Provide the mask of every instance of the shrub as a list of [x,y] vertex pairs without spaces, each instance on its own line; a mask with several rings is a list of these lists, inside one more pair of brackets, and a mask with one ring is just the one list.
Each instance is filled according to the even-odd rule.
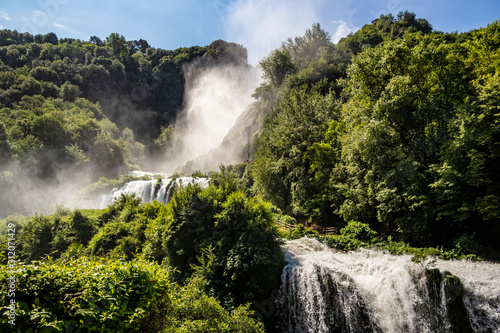
[[202,189],[198,186],[188,186],[176,192],[164,213],[159,215],[147,230],[147,242],[145,252],[149,256],[161,261],[163,254],[169,265],[179,270],[178,278],[181,282],[193,273],[192,265],[197,264],[197,258],[205,247],[212,246],[215,257],[211,271],[205,275],[209,290],[222,301],[224,306],[230,308],[246,302],[265,298],[275,288],[280,276],[283,263],[283,256],[277,239],[278,233],[270,205],[256,198],[248,198],[242,191],[238,190],[234,178],[224,172],[211,178],[213,184],[206,189]]
[[279,215],[278,219],[283,222],[288,224],[295,225],[297,223],[295,218],[291,216],[284,214],[280,215]]
[[173,333],[179,333],[183,332],[188,333],[223,332],[265,332],[263,324],[248,316],[253,313],[249,310],[248,305],[239,307],[230,313],[221,306],[215,298],[206,296],[203,292],[204,281],[199,278],[194,278],[186,286],[175,288],[172,299],[173,301],[172,306],[173,310],[167,320],[164,332]]
[[[15,274],[17,282],[16,300],[19,306],[16,315],[16,328],[22,332],[49,331],[74,331],[79,328],[84,331],[117,332],[158,332],[162,327],[162,318],[165,314],[169,299],[168,294],[170,286],[168,272],[157,265],[144,262],[121,263],[121,262],[82,258],[58,263],[46,263],[36,262],[32,265],[21,266],[19,272]],[[6,266],[0,266],[1,304],[8,304],[6,289],[9,273]],[[0,323],[3,331],[8,328],[8,317],[2,316]]]
[[478,254],[480,250],[480,246],[478,242],[474,239],[475,235],[474,234],[470,235],[464,234],[454,241],[454,246],[457,253],[461,255],[476,254]]
[[53,232],[54,223],[50,218],[36,214],[26,225],[22,230],[22,233],[19,234],[19,243],[21,243],[21,257],[26,259],[28,261],[37,260],[52,252],[52,248],[51,243],[54,237]]
[[[146,261],[123,262],[81,257],[80,259],[48,263],[36,262],[32,265],[20,266],[15,276],[17,283],[16,299],[17,303],[15,326],[18,332],[77,332],[152,332],[240,332],[259,333],[264,332],[263,325],[255,319],[251,318],[252,313],[247,306],[238,307],[232,312],[227,311],[212,297],[207,296],[203,291],[204,281],[198,277],[193,278],[188,284],[182,287],[170,281],[169,276],[170,272],[166,267]],[[6,292],[9,284],[7,279],[12,274],[6,265],[0,265],[0,309],[2,313],[8,310],[6,306],[10,302]],[[7,316],[3,315],[0,319],[0,332],[11,331],[12,327]]]
[[365,242],[369,242],[373,240],[377,233],[371,229],[368,224],[363,223],[354,221],[350,221],[345,227],[340,230],[341,235],[347,238],[359,240]]
[[295,228],[290,230],[287,237],[289,239],[298,239],[304,237],[312,237],[317,238],[319,237],[319,233],[317,231],[306,228],[305,228],[303,224],[297,224]]
[[345,235],[336,235],[334,236],[325,236],[325,241],[328,246],[342,251],[353,251],[358,249],[363,246],[367,245],[367,244],[357,239],[344,236]]
[[122,222],[113,222],[106,225],[93,237],[88,246],[89,252],[93,255],[105,255],[110,253],[118,244],[120,240],[130,235],[129,227],[126,223]]

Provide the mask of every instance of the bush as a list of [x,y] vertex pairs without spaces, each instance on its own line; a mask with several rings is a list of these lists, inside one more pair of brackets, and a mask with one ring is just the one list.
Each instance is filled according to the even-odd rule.
[[474,234],[470,235],[464,234],[454,241],[454,247],[457,253],[461,255],[476,254],[478,254],[480,250],[480,246],[478,242],[474,239],[475,235]]
[[248,315],[252,314],[248,306],[240,306],[230,313],[221,306],[215,298],[206,296],[203,292],[204,281],[199,278],[194,278],[185,287],[178,287],[174,289],[172,300],[172,306],[173,310],[167,318],[167,322],[164,331],[170,333],[179,333],[183,332],[187,333],[224,332],[265,332],[263,325]]
[[295,225],[297,223],[295,218],[291,216],[283,214],[281,215],[279,215],[278,219],[283,222],[288,224]]
[[[47,263],[36,262],[32,265],[21,266],[15,277],[17,281],[17,289],[15,297],[17,304],[15,327],[19,332],[74,332],[78,331],[91,332],[250,332],[264,332],[263,325],[252,317],[247,305],[239,307],[231,313],[225,310],[215,299],[203,293],[204,282],[199,278],[192,279],[186,286],[182,287],[170,281],[168,268],[146,261],[135,261],[126,263],[101,259],[81,258],[79,259]],[[7,296],[8,282],[7,278],[13,273],[3,264],[0,268],[0,309],[2,313],[8,310],[6,306],[10,301]],[[3,315],[0,319],[0,332],[11,331],[12,327],[7,316]]]
[[[17,282],[16,300],[19,306],[16,312],[16,328],[22,332],[49,331],[74,331],[79,328],[84,331],[121,332],[158,332],[162,326],[162,318],[165,314],[169,299],[168,294],[170,286],[167,272],[157,265],[144,262],[121,263],[121,262],[82,258],[59,263],[45,263],[37,262],[32,265],[21,266],[19,272],[15,274]],[[6,289],[9,273],[6,266],[0,266],[1,304],[8,304]],[[4,330],[8,330],[7,316],[1,316],[0,323]]]
[[354,251],[358,249],[363,246],[366,246],[367,244],[357,239],[344,236],[345,235],[336,235],[334,236],[325,236],[325,241],[328,246],[342,251]]
[[289,239],[298,239],[304,237],[312,237],[317,238],[319,237],[319,233],[317,231],[306,228],[305,228],[303,224],[297,224],[295,228],[290,230],[287,237]]
[[93,237],[88,246],[89,253],[93,255],[108,255],[111,251],[117,247],[120,240],[130,235],[128,223],[120,222],[113,222],[106,225]]
[[54,222],[48,217],[39,215],[35,215],[26,225],[19,234],[18,240],[21,245],[20,253],[22,258],[29,262],[33,260],[38,260],[52,252],[52,248],[51,243],[54,237],[53,232]]
[[55,215],[48,216],[36,215],[28,219],[24,227],[16,229],[19,246],[19,251],[21,258],[27,261],[38,260],[43,258],[49,254],[54,257],[59,257],[61,253],[65,252],[72,243],[79,243],[86,246],[97,230],[97,223],[94,218],[88,216],[82,211],[76,210],[72,213],[59,208]]
[[161,261],[164,257],[171,266],[179,270],[178,281],[186,280],[193,272],[192,266],[197,264],[197,259],[203,249],[211,246],[216,257],[209,272],[205,276],[210,292],[221,300],[227,309],[246,302],[266,298],[279,281],[283,262],[283,256],[277,239],[278,235],[274,217],[270,205],[256,198],[248,198],[243,192],[238,190],[234,178],[224,171],[212,178],[212,185],[203,190],[198,186],[188,186],[175,192],[165,212],[157,217],[147,230],[146,255]]
[[355,239],[359,240],[363,242],[369,242],[373,240],[377,233],[371,229],[368,224],[363,223],[354,221],[350,221],[345,227],[340,230],[341,235],[347,238],[351,239]]

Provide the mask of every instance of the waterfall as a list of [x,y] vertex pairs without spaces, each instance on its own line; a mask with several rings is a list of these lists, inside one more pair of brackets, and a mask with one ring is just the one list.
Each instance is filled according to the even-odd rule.
[[466,297],[465,304],[473,328],[475,332],[500,332],[500,264],[494,264],[483,262],[457,261],[447,261],[441,260],[437,263],[440,269],[444,269],[459,277],[463,284],[466,292]]
[[500,264],[463,261],[436,261],[437,269],[429,269],[423,264],[415,264],[408,255],[396,256],[380,251],[363,249],[359,251],[346,253],[333,250],[315,239],[304,238],[299,240],[287,241],[283,247],[286,262],[282,275],[282,283],[276,303],[278,310],[278,332],[419,332],[500,332]]
[[[100,195],[97,200],[97,207],[101,209],[105,208],[114,201],[118,199],[123,194],[134,194],[142,200],[142,202],[150,202],[154,200],[166,204],[170,201],[172,195],[175,187],[179,186],[183,187],[189,185],[196,184],[204,188],[208,187],[209,183],[209,179],[200,177],[181,177],[173,179],[169,178],[164,178],[145,180],[138,180],[129,182],[125,184],[119,189],[115,188],[112,192]],[[153,174],[145,173],[137,174],[136,172],[135,176],[141,176],[146,175],[153,176]]]

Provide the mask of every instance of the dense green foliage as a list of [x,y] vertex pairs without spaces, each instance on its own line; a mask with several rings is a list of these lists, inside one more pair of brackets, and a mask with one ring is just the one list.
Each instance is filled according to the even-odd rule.
[[[59,327],[88,325],[88,329],[107,328],[129,330],[131,326],[138,331],[153,331],[169,325],[181,332],[203,332],[212,329],[224,332],[242,331],[259,332],[263,328],[249,317],[249,307],[240,305],[268,299],[270,292],[277,287],[283,264],[283,255],[280,248],[274,213],[271,205],[257,198],[249,198],[232,173],[222,169],[221,173],[212,175],[210,187],[204,189],[192,185],[177,188],[170,203],[166,206],[156,201],[144,204],[132,195],[124,195],[103,210],[72,210],[59,206],[54,215],[37,215],[30,217],[14,215],[0,221],[0,229],[5,231],[8,226],[15,226],[16,252],[26,265],[22,267],[23,281],[19,280],[26,288],[18,291],[23,295],[19,316],[42,312],[38,327],[52,326]],[[116,294],[121,290],[109,285],[111,281],[124,290],[151,292],[163,288],[158,276],[163,270],[168,288],[150,296],[144,294],[145,304],[126,303],[127,297]],[[123,269],[141,271],[147,267],[154,268],[154,275],[136,280],[125,277],[130,273],[122,273]],[[79,276],[69,287],[63,287],[74,274]],[[93,294],[99,285],[110,286],[98,293],[98,298]],[[34,305],[27,300],[35,294],[40,300]],[[41,278],[53,278],[54,282],[42,288],[47,282]],[[65,312],[68,304],[53,301],[60,298],[72,306]],[[63,298],[65,294],[75,294],[75,298]],[[37,260],[57,260],[43,264]],[[8,265],[3,265],[4,273],[6,278]],[[76,274],[80,271],[87,271],[84,275]],[[4,231],[2,239],[8,239]],[[149,323],[161,326],[149,327]],[[165,307],[159,310],[154,306]]]
[[395,241],[392,236],[381,236],[370,228],[368,224],[355,221],[350,221],[345,227],[340,230],[340,235],[321,235],[316,231],[306,228],[302,224],[298,224],[294,229],[283,231],[282,236],[287,239],[298,239],[304,237],[316,238],[330,247],[342,251],[355,251],[361,248],[369,248],[382,250],[394,255],[408,254],[413,256],[412,260],[416,263],[423,264],[427,261],[432,262],[432,258],[437,257],[447,260],[451,259],[462,260],[460,259],[479,260],[484,260],[486,256],[480,250],[476,241],[470,236],[464,236],[455,240],[453,249],[448,250],[441,247],[415,247],[404,241]]
[[[241,306],[230,312],[221,307],[215,299],[207,296],[203,291],[203,281],[194,277],[185,287],[172,282],[169,269],[154,263],[142,261],[131,261],[126,263],[112,260],[82,257],[59,262],[35,262],[30,265],[19,266],[18,272],[13,275],[18,283],[15,297],[18,307],[14,326],[8,323],[9,318],[4,315],[0,321],[1,330],[15,332],[54,332],[79,330],[93,332],[206,332],[210,331],[225,332],[264,332],[263,325],[250,317],[249,307]],[[1,298],[2,304],[8,304],[9,300],[7,294],[8,278],[12,276],[3,264],[0,268]]]
[[283,257],[277,241],[277,230],[270,205],[256,198],[249,198],[239,189],[233,177],[225,171],[220,174],[212,176],[213,185],[204,190],[195,186],[190,186],[185,190],[175,193],[164,214],[155,220],[147,230],[146,254],[158,260],[165,258],[170,265],[180,270],[180,279],[190,274],[197,263],[202,252],[204,258],[213,256],[209,266],[204,268],[204,276],[208,282],[207,290],[230,307],[246,302],[268,298],[268,293],[276,287],[283,263]]
[[182,105],[184,96],[184,77],[182,71],[182,65],[200,59],[208,65],[228,63],[246,64],[246,50],[238,45],[219,40],[206,47],[198,47],[182,48],[172,51],[153,48],[144,40],[128,41],[122,36],[114,32],[103,41],[96,37],[91,37],[89,41],[70,39],[58,39],[54,33],[48,38],[3,29],[0,33],[0,52],[2,84],[0,88],[0,101],[3,106],[8,108],[21,100],[23,96],[41,95],[45,97],[59,98],[72,102],[80,96],[93,102],[100,101],[105,115],[121,129],[128,127],[140,135],[141,141],[154,140],[159,133],[160,126],[168,125],[176,115]]
[[69,39],[59,39],[53,33],[42,36],[8,30],[0,30],[0,186],[3,190],[0,196],[0,216],[5,217],[14,212],[34,212],[41,207],[28,208],[31,198],[25,200],[27,189],[34,191],[41,187],[56,186],[56,182],[69,183],[76,179],[95,180],[101,177],[113,178],[132,170],[138,169],[147,156],[149,161],[162,157],[172,135],[172,126],[183,107],[185,84],[183,68],[189,64],[196,64],[202,69],[230,64],[247,67],[246,50],[239,45],[218,40],[208,46],[183,48],[172,51],[152,48],[145,40],[129,41],[114,32],[104,41],[92,36],[89,41]]
[[473,239],[494,255],[498,248],[500,207],[498,170],[499,112],[499,45],[500,23],[496,22],[483,29],[462,34],[435,32],[426,20],[416,18],[413,13],[404,12],[395,17],[383,14],[378,20],[335,44],[331,43],[327,35],[317,24],[302,37],[291,40],[262,63],[265,81],[256,91],[260,108],[267,109],[268,115],[258,142],[256,155],[252,170],[254,181],[253,191],[261,194],[284,211],[302,221],[308,219],[316,223],[341,227],[351,220],[361,221],[381,233],[422,246],[443,245],[451,249],[459,239]]

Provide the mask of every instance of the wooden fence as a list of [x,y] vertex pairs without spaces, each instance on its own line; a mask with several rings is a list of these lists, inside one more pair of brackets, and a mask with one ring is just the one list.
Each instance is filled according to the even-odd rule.
[[295,227],[295,225],[287,223],[278,219],[277,220],[278,225],[288,230],[296,228]]
[[[314,225],[308,226],[304,226],[308,229],[317,231],[321,234],[328,235],[337,235],[337,228],[335,227],[322,227],[318,225]],[[288,230],[294,229],[295,225],[287,223],[278,219],[277,220],[278,225]]]

